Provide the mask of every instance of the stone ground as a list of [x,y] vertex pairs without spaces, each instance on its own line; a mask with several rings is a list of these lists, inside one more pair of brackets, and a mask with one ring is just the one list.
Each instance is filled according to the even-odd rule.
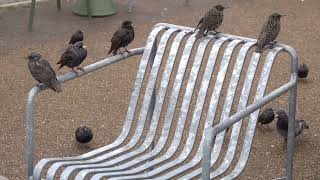
[[[88,48],[89,54],[83,65],[87,65],[107,57],[106,50],[110,45],[110,36],[122,20],[131,19],[137,27],[135,40],[129,48],[144,46],[148,33],[157,22],[166,22],[194,27],[199,18],[208,7],[219,1],[204,0],[192,1],[192,7],[186,7],[182,5],[182,0],[164,0],[160,1],[140,0],[135,2],[134,14],[126,14],[126,1],[117,0],[118,14],[109,17],[88,19],[74,15],[70,10],[71,2],[64,2],[62,12],[56,12],[55,1],[43,3],[37,8],[34,27],[34,31],[30,33],[26,31],[28,9],[24,7],[16,7],[0,10],[0,65],[1,69],[0,91],[1,109],[0,120],[1,124],[0,135],[0,174],[14,180],[25,179],[25,145],[26,141],[25,120],[25,103],[28,91],[35,83],[27,68],[27,61],[22,58],[32,51],[41,52],[53,66],[60,56],[71,33],[77,29],[84,30],[86,37],[85,42]],[[35,162],[44,157],[77,155],[110,143],[118,136],[126,113],[134,78],[139,62],[139,58],[132,58],[132,60],[113,65],[95,73],[64,84],[63,93],[59,94],[48,91],[39,95],[36,102],[35,141],[37,145],[35,149]],[[294,167],[295,179],[302,179],[315,180],[320,179],[320,155],[319,150],[320,144],[319,93],[317,89],[320,85],[319,81],[320,65],[318,58],[319,53],[320,1],[316,0],[280,0],[238,0],[231,3],[232,8],[225,12],[225,20],[221,30],[227,33],[251,37],[256,37],[261,25],[270,13],[276,11],[289,15],[282,20],[282,30],[277,41],[292,45],[297,51],[301,62],[307,63],[311,68],[310,76],[307,81],[299,82],[298,91],[298,117],[302,117],[309,122],[310,128],[296,142]],[[270,132],[263,132],[258,128],[256,133],[250,158],[247,167],[239,179],[270,179],[283,176],[285,152],[282,145],[282,140],[278,136],[272,123]],[[80,124],[85,124],[93,129],[95,137],[88,148],[79,146],[74,141],[74,131]],[[284,80],[285,76],[281,71],[289,69],[286,63],[279,62],[274,68],[274,72],[279,71],[271,79],[276,84]],[[286,97],[272,103],[273,107],[286,107]],[[62,74],[70,70],[64,69],[57,73]]]

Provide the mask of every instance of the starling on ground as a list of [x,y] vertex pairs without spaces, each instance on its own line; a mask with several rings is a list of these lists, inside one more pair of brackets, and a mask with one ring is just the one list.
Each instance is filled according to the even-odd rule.
[[132,22],[127,20],[125,21],[124,21],[119,29],[115,31],[111,40],[112,45],[108,53],[109,55],[112,51],[114,56],[115,55],[116,55],[118,51],[121,47],[125,49],[125,51],[129,53],[129,52],[126,48],[134,39],[134,34],[135,36],[134,30],[134,26],[132,26]]
[[257,47],[255,51],[257,53],[262,53],[264,47],[274,41],[278,35],[280,31],[280,18],[286,15],[281,15],[277,13],[274,13],[269,16],[267,21],[262,27],[260,33],[258,37]]
[[80,126],[75,132],[75,134],[77,142],[82,143],[87,143],[91,141],[93,137],[93,134],[90,128],[85,126]]
[[62,90],[61,86],[56,77],[56,74],[47,60],[44,59],[39,53],[33,52],[26,58],[29,59],[28,63],[28,67],[31,73],[35,80],[36,80],[40,83],[44,83],[46,86],[54,91],[59,92],[63,91]]
[[64,66],[66,66],[70,68],[76,72],[74,69],[75,67],[78,69],[82,69],[78,67],[85,59],[87,56],[87,51],[85,46],[82,45],[84,45],[82,41],[80,41],[69,47],[66,50],[62,55],[59,62],[56,64],[60,64],[59,69],[60,69]]
[[268,124],[272,122],[273,121],[275,116],[274,112],[272,108],[268,108],[266,109],[262,112],[260,114],[258,118],[258,123],[260,123],[262,125]]
[[197,26],[194,31],[195,31],[198,29],[199,29],[198,33],[194,36],[197,38],[200,38],[204,36],[205,34],[206,33],[210,31],[215,31],[217,34],[216,29],[222,24],[224,16],[223,11],[228,7],[225,7],[221,5],[216,5],[207,12],[200,20]]
[[298,68],[298,77],[301,78],[306,78],[308,75],[309,70],[306,64],[300,64]]
[[74,44],[80,41],[83,41],[84,37],[84,35],[82,31],[81,30],[77,30],[71,37],[69,43],[67,44]]
[[[277,123],[276,121],[277,130],[282,137],[284,138],[285,142],[287,141],[288,127],[288,116],[284,110],[279,110],[276,112],[277,116]],[[301,120],[296,120],[295,123],[295,137],[300,135],[303,131],[304,129],[308,129],[309,127],[306,122],[307,121]]]

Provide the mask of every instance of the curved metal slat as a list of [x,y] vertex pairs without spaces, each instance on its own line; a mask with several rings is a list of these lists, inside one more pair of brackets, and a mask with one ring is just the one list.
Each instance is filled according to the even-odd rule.
[[[251,148],[253,138],[257,121],[257,118],[259,114],[259,110],[258,110],[249,115],[249,120],[248,127],[246,133],[243,146],[239,160],[236,166],[232,172],[225,177],[221,178],[225,180],[232,179],[233,179],[239,175],[241,173],[245,166],[248,159]],[[262,71],[257,89],[256,95],[254,101],[255,102],[258,100],[263,97],[266,87],[271,70],[274,60],[277,55],[284,48],[278,47],[276,47],[269,53],[267,57]]]
[[[204,102],[205,94],[207,90],[212,73],[219,50],[222,45],[227,39],[226,38],[222,38],[217,40],[214,44],[212,48],[213,49],[210,54],[208,62],[203,79],[207,80],[203,82],[202,83],[200,90],[201,88],[197,101],[197,111],[201,111],[199,110],[202,109],[201,104],[205,103]],[[177,146],[173,145],[169,147],[169,148],[165,155],[148,163],[143,166],[141,166],[132,170],[128,171],[131,174],[143,171],[170,158],[175,152],[177,148]],[[129,176],[127,177],[119,177],[115,179],[129,179],[136,178],[138,177]],[[169,116],[172,118],[173,114]],[[177,98],[177,97],[178,96],[174,97]],[[180,124],[179,121],[178,124]]]
[[[89,160],[79,161],[74,161],[67,164],[74,166],[70,166],[64,170],[61,178],[65,178],[69,175],[77,168],[81,168],[90,167],[90,165],[84,165],[82,164],[98,163],[128,150],[136,145],[142,135],[142,131],[144,127],[150,101],[158,73],[159,68],[162,61],[161,60],[169,38],[176,30],[170,29],[164,33],[161,39],[158,50],[157,50],[155,58],[156,60],[152,67],[144,98],[143,103],[141,110],[137,127],[135,132],[132,138],[128,144],[123,147],[117,149]],[[52,165],[49,169],[47,175],[47,179],[53,179],[56,172],[61,166],[62,163],[59,162]],[[105,163],[115,164],[112,162],[117,160],[113,160]],[[96,164],[92,165],[93,166],[98,165]]]
[[[250,42],[248,43],[247,43],[241,48],[239,53],[237,57],[236,63],[235,63],[228,89],[223,109],[221,116],[221,121],[225,120],[229,117],[234,97],[239,80],[241,71],[248,51],[255,43],[254,42]],[[199,150],[195,156],[196,158],[197,156],[196,160],[193,160],[187,164],[179,168],[180,172],[186,171],[187,170],[193,167],[199,163],[200,163],[202,153]],[[194,171],[185,176],[184,176],[180,179],[190,179],[200,174],[202,169],[198,169]]]
[[[189,135],[190,134],[192,135],[188,136],[187,143],[179,157],[177,159],[173,159],[168,163],[161,166],[154,170],[147,173],[143,175],[140,176],[142,177],[149,177],[154,176],[174,166],[179,164],[185,160],[186,160],[192,149],[193,144],[195,139],[195,135],[198,128],[197,125],[199,123],[199,119],[197,118],[191,122]],[[235,48],[242,41],[238,40],[234,40],[228,45],[227,50],[224,55],[220,68],[218,75],[219,78],[220,76],[221,84],[217,81],[215,86],[216,92],[221,92],[223,79],[224,79],[227,69],[227,67],[231,58],[232,53]],[[220,44],[220,46],[213,48],[212,52],[214,50],[217,54],[222,44]],[[159,178],[166,178],[170,177],[169,174],[165,174],[167,175]],[[166,159],[168,159],[172,156],[174,152],[173,152],[170,157],[166,157]]]
[[[199,72],[202,60],[205,53],[206,48],[208,45],[208,43],[213,39],[209,38],[204,38],[199,45],[195,58],[189,77],[185,93],[184,94],[183,101],[181,106],[181,110],[179,115],[174,139],[173,138],[172,144],[176,150],[179,145],[182,139],[183,131],[185,125],[186,119],[189,109],[189,105],[190,105],[194,87],[197,79],[198,73]],[[99,174],[95,176],[94,175],[95,179],[97,179],[103,175]],[[177,94],[177,98],[178,96],[180,94]],[[171,150],[173,149],[172,147]]]
[[[182,39],[186,36],[187,32],[181,31],[175,38],[172,44],[167,63],[165,67],[164,74],[162,78],[161,83],[158,94],[152,119],[151,129],[150,130],[146,140],[140,148],[121,157],[121,158],[128,159],[131,154],[136,154],[145,151],[147,147],[149,147],[155,134],[156,128],[158,123],[162,108],[167,89],[171,74],[176,58]],[[142,162],[151,158],[160,152],[164,145],[164,143],[162,147],[157,144],[152,153],[151,152],[148,154],[155,154],[151,156],[144,155],[146,156],[138,157],[124,164],[113,167],[108,168],[106,163],[96,165],[100,169],[96,169],[82,170],[77,174],[76,179],[81,179],[85,177],[88,173],[95,172],[121,171],[119,170],[126,169],[138,163]],[[165,122],[165,125],[168,126],[167,123],[171,125],[171,120]],[[170,127],[169,125],[168,130],[169,132]],[[152,138],[150,141],[150,136]],[[176,31],[178,30],[173,30]]]
[[131,97],[125,122],[121,133],[118,137],[114,142],[110,144],[79,156],[72,157],[56,158],[49,158],[40,160],[36,165],[33,172],[33,178],[37,180],[41,178],[41,173],[43,168],[49,163],[60,161],[71,161],[91,158],[99,154],[116,147],[122,144],[128,135],[130,130],[134,115],[136,106],[140,92],[141,87],[147,66],[150,54],[157,35],[161,30],[166,27],[161,26],[157,26],[159,27],[154,28],[150,35],[149,35],[139,68]]

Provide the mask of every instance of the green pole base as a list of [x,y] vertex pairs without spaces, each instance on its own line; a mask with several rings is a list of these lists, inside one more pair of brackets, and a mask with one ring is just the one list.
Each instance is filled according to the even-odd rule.
[[[113,0],[77,0],[72,9],[73,13],[74,13],[81,16],[88,16],[89,14],[92,16],[107,16],[112,15],[116,13],[115,7],[112,1]],[[89,1],[90,5],[89,13],[88,14],[87,1]]]

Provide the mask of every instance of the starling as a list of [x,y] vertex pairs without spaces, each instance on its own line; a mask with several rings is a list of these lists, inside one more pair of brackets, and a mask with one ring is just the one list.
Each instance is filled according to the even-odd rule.
[[216,29],[222,24],[224,15],[223,12],[223,10],[227,8],[221,5],[216,5],[207,12],[200,20],[197,26],[194,31],[195,31],[198,29],[199,29],[198,33],[194,36],[197,38],[200,38],[204,36],[204,34],[210,31],[215,31],[217,34]]
[[[287,141],[288,127],[288,116],[284,110],[279,110],[276,112],[277,116],[277,121],[276,123],[277,129],[280,135],[284,138],[285,142]],[[306,122],[307,121],[301,120],[296,120],[295,123],[295,137],[299,136],[301,134],[304,129],[308,129],[309,127]]]
[[127,20],[125,21],[124,21],[119,29],[115,31],[111,40],[112,45],[108,53],[109,55],[112,51],[114,56],[115,55],[116,55],[118,51],[121,47],[125,49],[125,51],[129,53],[129,52],[126,48],[134,39],[134,26],[132,26],[132,22]]
[[268,124],[272,122],[273,121],[275,116],[274,112],[272,108],[268,108],[266,109],[262,112],[260,114],[258,118],[258,123],[260,123],[262,125]]
[[301,78],[306,78],[308,75],[309,70],[306,64],[302,63],[304,64],[300,64],[298,68],[298,77]]
[[77,142],[82,143],[87,143],[91,141],[93,137],[93,134],[90,128],[85,126],[80,126],[80,128],[79,126],[75,132],[75,134]]
[[274,41],[278,35],[280,31],[280,18],[286,15],[281,15],[277,13],[274,13],[269,16],[267,21],[262,27],[260,33],[258,37],[257,47],[255,51],[257,53],[262,53],[264,47]]
[[56,77],[56,74],[47,60],[44,59],[39,53],[33,52],[28,56],[28,67],[31,73],[35,80],[36,80],[40,83],[43,83],[48,87],[54,91],[59,92],[63,91],[62,90],[61,86]]
[[74,70],[75,72],[74,68],[77,67],[78,69],[82,69],[78,67],[84,60],[87,56],[87,51],[83,45],[83,43],[84,42],[80,41],[69,47],[66,50],[62,55],[59,62],[56,64],[60,64],[59,69],[60,69],[64,66],[66,66]]
[[82,31],[81,30],[77,30],[71,37],[69,43],[67,44],[74,44],[80,41],[83,41],[84,37],[84,35]]

